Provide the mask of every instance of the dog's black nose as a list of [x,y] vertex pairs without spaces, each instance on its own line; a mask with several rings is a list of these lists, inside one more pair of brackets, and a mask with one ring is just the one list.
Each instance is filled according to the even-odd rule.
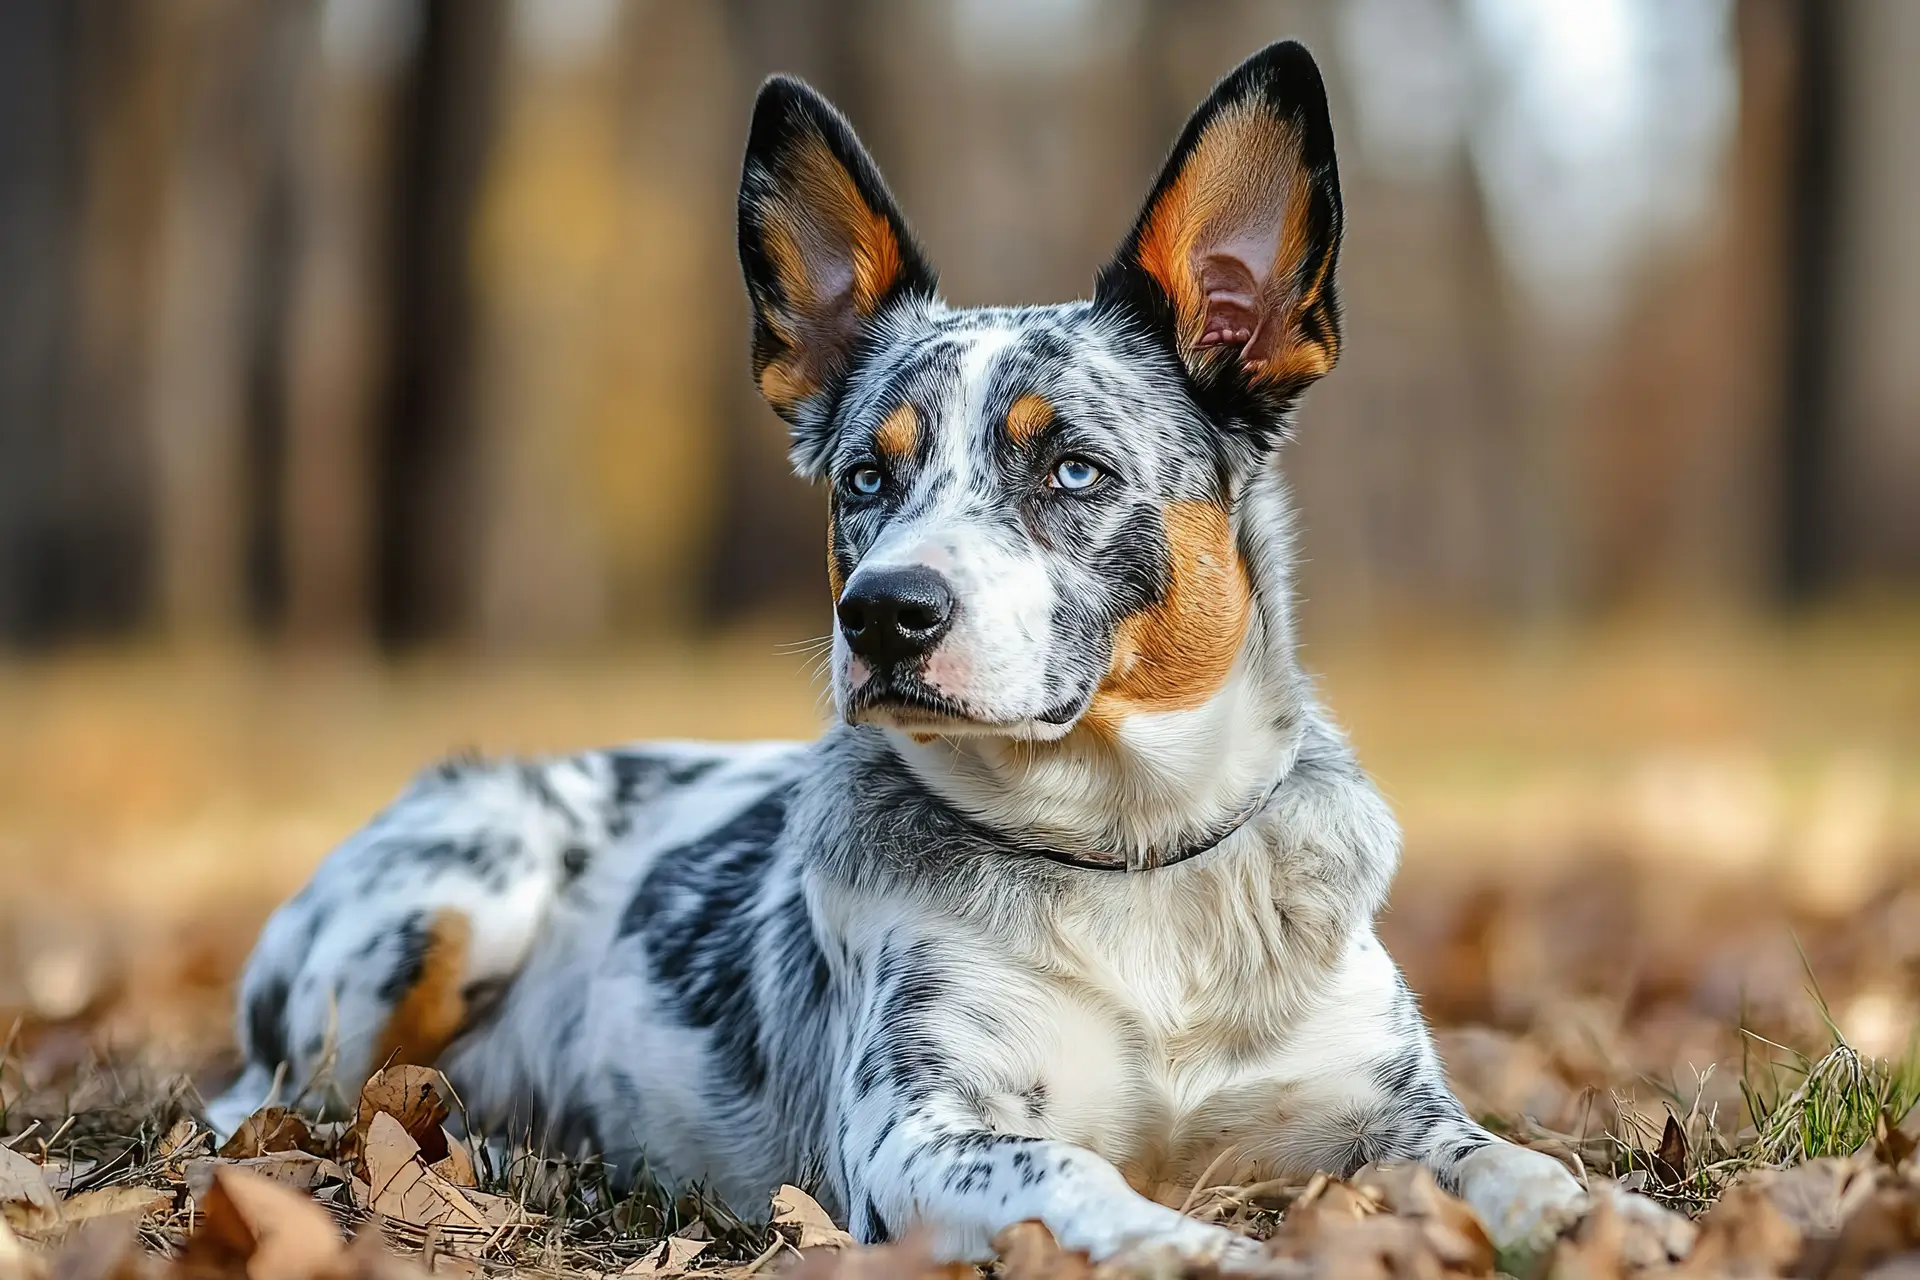
[[852,653],[878,666],[889,666],[926,657],[949,629],[955,604],[949,584],[939,573],[922,565],[857,574],[838,603],[837,616]]

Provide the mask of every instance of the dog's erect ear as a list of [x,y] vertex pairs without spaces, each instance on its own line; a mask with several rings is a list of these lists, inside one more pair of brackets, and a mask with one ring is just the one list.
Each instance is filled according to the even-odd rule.
[[937,284],[875,166],[844,118],[822,97],[798,79],[776,75],[764,84],[755,103],[737,204],[739,252],[753,314],[752,365],[760,389],[773,408],[798,428],[808,402],[826,392],[841,373],[867,322],[892,303],[910,296],[931,296]]
[[1283,42],[1256,53],[1221,82],[1186,125],[1136,223],[1099,282],[1102,301],[1133,306],[1168,337],[1202,390],[1248,393],[1266,409],[1286,408],[1304,387],[1328,371],[1337,359],[1340,333],[1334,271],[1342,230],[1342,211],[1330,118],[1323,81],[1309,52],[1296,42]]

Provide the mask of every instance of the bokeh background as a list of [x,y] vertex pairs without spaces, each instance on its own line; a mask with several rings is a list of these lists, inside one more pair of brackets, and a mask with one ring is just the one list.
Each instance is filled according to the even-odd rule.
[[780,425],[753,395],[732,237],[734,183],[752,90],[770,70],[799,71],[841,103],[871,146],[959,304],[1077,297],[1123,232],[1188,109],[1244,54],[1285,34],[1307,40],[1329,76],[1350,223],[1341,272],[1349,339],[1284,457],[1302,509],[1305,655],[1408,826],[1408,864],[1385,927],[1436,1014],[1553,1058],[1568,1081],[1594,1060],[1676,1073],[1725,1055],[1740,1018],[1784,1036],[1819,1027],[1809,968],[1845,1032],[1873,1052],[1898,1052],[1913,1028],[1920,925],[1920,395],[1920,3],[1881,0],[12,0],[0,7],[0,1027],[17,1013],[51,1062],[138,1043],[201,1062],[223,1051],[228,984],[264,912],[421,763],[454,748],[539,752],[649,736],[808,736],[824,710],[806,642],[827,628],[822,495],[786,476]]

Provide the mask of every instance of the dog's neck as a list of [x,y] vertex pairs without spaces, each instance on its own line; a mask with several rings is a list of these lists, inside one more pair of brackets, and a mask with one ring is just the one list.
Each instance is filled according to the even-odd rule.
[[1073,860],[1135,868],[1164,864],[1222,839],[1272,792],[1291,767],[1310,690],[1295,658],[1291,608],[1289,508],[1278,476],[1268,471],[1251,482],[1236,508],[1236,536],[1252,589],[1254,608],[1243,647],[1226,681],[1208,700],[1192,709],[1135,714],[1099,726],[1083,725],[1052,743],[975,736],[922,740],[889,731],[895,749],[919,779],[943,799],[990,827],[1056,850]]

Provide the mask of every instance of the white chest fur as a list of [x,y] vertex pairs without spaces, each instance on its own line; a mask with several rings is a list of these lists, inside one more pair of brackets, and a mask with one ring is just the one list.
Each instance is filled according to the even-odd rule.
[[1317,1135],[1298,1135],[1301,1082],[1321,1070],[1323,1056],[1300,1032],[1323,1021],[1335,996],[1385,998],[1392,990],[1392,969],[1371,939],[1333,967],[1291,942],[1266,859],[1224,858],[1144,875],[1102,875],[1086,894],[1056,903],[1027,947],[980,975],[980,991],[992,990],[996,1042],[1020,1047],[992,1076],[1009,1086],[979,1099],[984,1116],[996,1129],[1075,1142],[1111,1160],[1144,1193],[1176,1204],[1216,1156],[1233,1148],[1220,1173],[1246,1175],[1310,1158]]

